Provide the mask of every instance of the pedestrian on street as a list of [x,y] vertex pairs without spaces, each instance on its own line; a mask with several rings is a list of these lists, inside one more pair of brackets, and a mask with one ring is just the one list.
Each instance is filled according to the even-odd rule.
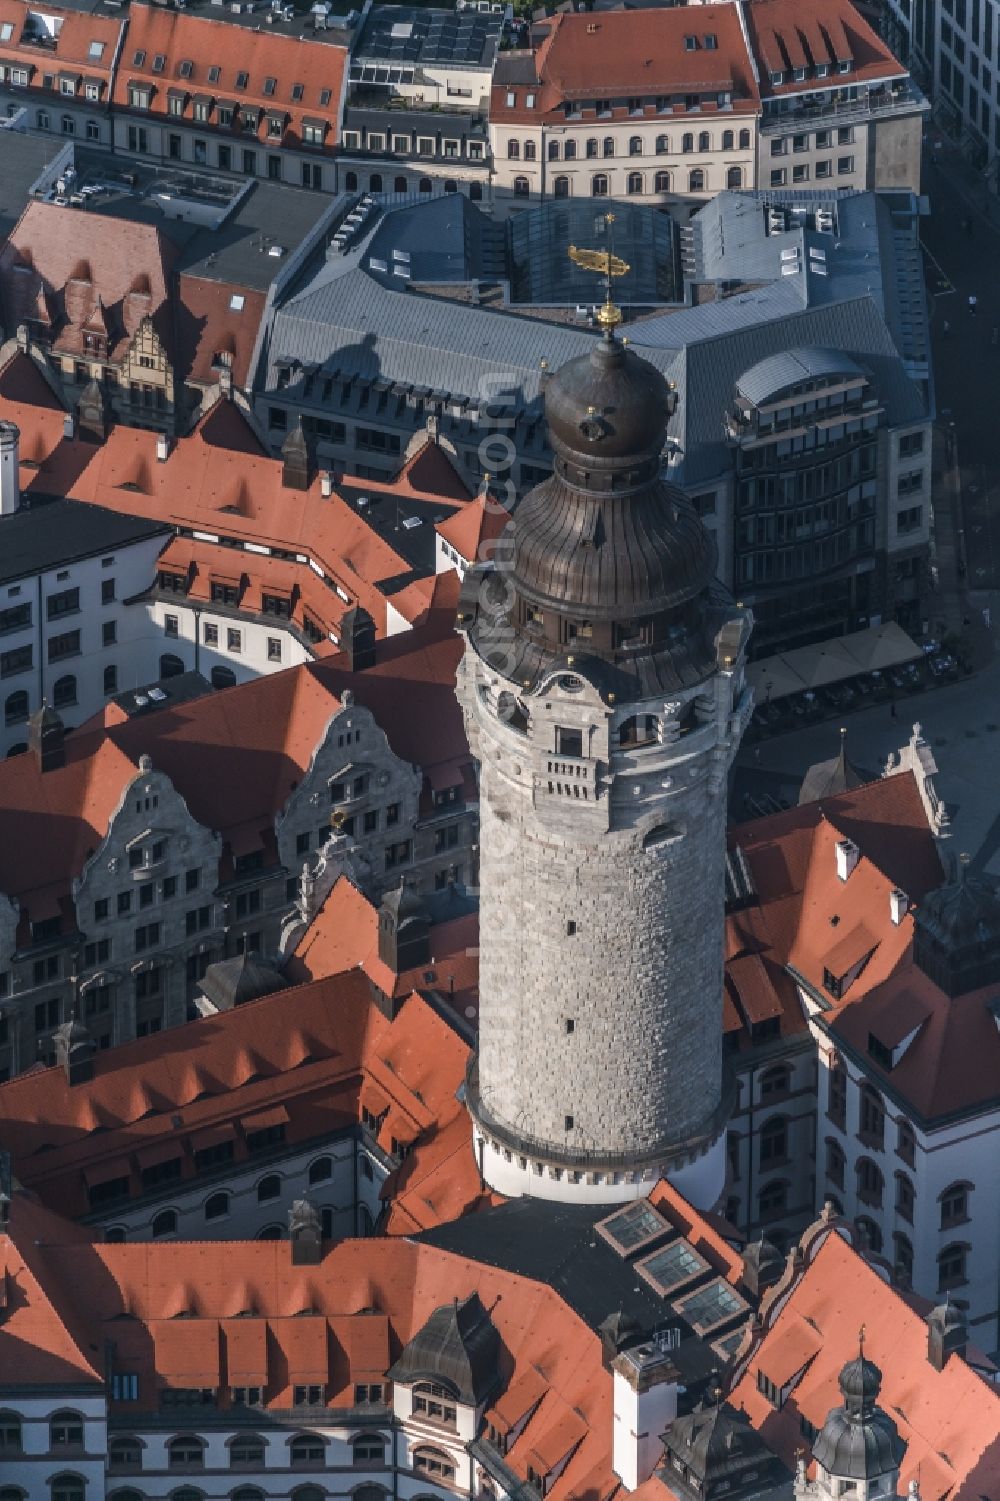
[[975,315],[978,300],[976,294],[970,294],[968,298],[968,306],[970,315]]
[[890,700],[890,720],[897,720],[897,708],[894,700]]
[[943,324],[943,335],[947,337],[950,333],[950,321],[946,319]]

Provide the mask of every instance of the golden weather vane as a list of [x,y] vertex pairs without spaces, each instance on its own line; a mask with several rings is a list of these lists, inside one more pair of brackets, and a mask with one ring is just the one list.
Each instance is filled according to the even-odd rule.
[[612,252],[612,228],[615,216],[609,213],[603,216],[608,229],[609,245],[607,250],[579,248],[571,245],[568,249],[569,258],[583,269],[603,275],[605,283],[605,302],[596,315],[598,323],[608,333],[622,321],[622,312],[612,301],[612,279],[628,274],[630,265]]

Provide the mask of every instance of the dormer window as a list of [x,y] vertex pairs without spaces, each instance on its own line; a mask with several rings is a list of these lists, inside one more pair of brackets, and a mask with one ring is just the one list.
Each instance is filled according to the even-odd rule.
[[770,80],[773,86],[780,86],[784,84],[785,80],[785,76],[783,71],[773,71],[770,75]]
[[424,1418],[433,1423],[454,1429],[457,1425],[457,1410],[453,1394],[445,1387],[437,1383],[427,1382],[419,1382],[413,1387],[412,1410],[413,1414]]
[[853,65],[851,59],[841,59],[838,63],[838,71],[841,75],[851,73]]
[[798,67],[793,70],[793,76],[795,81],[804,81],[806,77],[806,71],[805,67]]

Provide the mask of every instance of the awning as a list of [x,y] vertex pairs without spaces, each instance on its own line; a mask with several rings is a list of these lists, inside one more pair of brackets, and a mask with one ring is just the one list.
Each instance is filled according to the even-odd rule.
[[304,116],[302,121],[303,125],[316,129],[327,130],[329,127],[329,122],[319,117],[314,117]]
[[267,1382],[267,1325],[264,1319],[233,1319],[224,1321],[223,1326],[226,1343],[228,1375],[230,1386],[265,1386]]
[[285,1124],[289,1121],[288,1112],[284,1105],[279,1104],[242,1118],[240,1122],[245,1132],[251,1133],[260,1131]]
[[177,88],[171,88],[167,90],[167,99],[177,99],[186,100],[188,95],[186,90]]
[[834,639],[821,644],[798,648],[783,655],[785,664],[799,675],[807,687],[814,688],[841,681],[858,674],[859,668],[856,661],[845,648],[842,641]]
[[211,1126],[207,1126],[193,1133],[189,1139],[192,1150],[197,1152],[208,1150],[214,1147],[233,1140],[235,1136],[235,1129],[232,1122],[223,1122]]
[[182,1156],[182,1143],[176,1139],[171,1139],[152,1143],[148,1146],[138,1149],[135,1154],[136,1160],[140,1168],[144,1170],[154,1167],[171,1160],[179,1160]]
[[749,664],[746,669],[746,681],[753,688],[756,702],[761,703],[780,699],[803,691],[806,685],[800,676],[785,660],[780,654]]
[[130,1175],[130,1163],[125,1159],[116,1159],[108,1162],[83,1168],[84,1182],[88,1189],[121,1179],[128,1179]]
[[858,662],[860,672],[882,670],[920,658],[922,651],[900,626],[893,621],[842,638],[842,644],[852,658]]

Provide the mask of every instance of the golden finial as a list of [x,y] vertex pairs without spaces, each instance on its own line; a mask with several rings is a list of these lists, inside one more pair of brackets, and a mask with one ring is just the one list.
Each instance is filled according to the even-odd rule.
[[[596,315],[596,321],[610,338],[612,329],[622,322],[623,316],[621,310],[613,303],[611,294],[613,278],[624,276],[630,269],[629,264],[614,254],[610,242],[607,250],[594,250],[569,246],[568,251],[570,259],[582,269],[602,274],[605,282],[605,302]],[[615,215],[608,213],[604,217],[610,235]]]

